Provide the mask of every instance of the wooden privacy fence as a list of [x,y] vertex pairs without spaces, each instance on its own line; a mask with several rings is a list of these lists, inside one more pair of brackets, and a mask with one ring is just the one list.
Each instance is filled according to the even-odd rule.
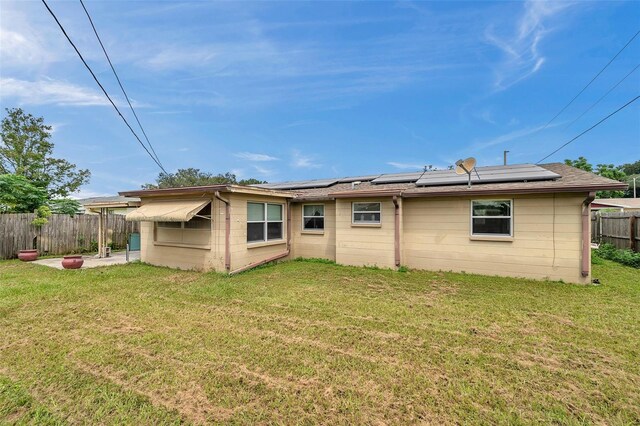
[[[48,218],[48,223],[39,228],[30,224],[36,215],[29,213],[22,213],[18,214],[0,214],[0,259],[16,258],[18,250],[37,248],[40,254],[58,255],[93,251],[97,250],[98,230],[99,215],[81,214],[72,217],[68,215],[54,214]],[[114,248],[125,248],[127,243],[129,234],[133,232],[139,232],[139,222],[126,222],[124,215],[110,214],[106,216],[109,239]]]
[[601,243],[609,243],[620,249],[630,249],[637,252],[640,251],[640,212],[592,212],[591,226],[592,242]]

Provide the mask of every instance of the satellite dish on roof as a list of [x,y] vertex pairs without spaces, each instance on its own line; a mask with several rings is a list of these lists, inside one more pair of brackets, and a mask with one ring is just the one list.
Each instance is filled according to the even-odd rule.
[[[470,157],[464,160],[459,160],[455,163],[456,165],[455,172],[459,175],[468,174],[468,187],[471,188],[471,173],[475,170],[476,160],[474,157]],[[476,170],[476,174],[478,174],[477,172]],[[478,177],[479,180],[479,174]]]
[[470,157],[464,160],[459,160],[455,163],[456,165],[455,172],[460,175],[465,174],[470,174],[475,167],[476,163],[476,159],[474,157]]

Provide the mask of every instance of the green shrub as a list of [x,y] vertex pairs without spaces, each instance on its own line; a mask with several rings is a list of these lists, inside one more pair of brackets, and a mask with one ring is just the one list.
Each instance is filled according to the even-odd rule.
[[599,246],[594,252],[598,258],[611,260],[625,265],[640,269],[640,253],[636,253],[628,249],[623,250],[617,249],[612,244],[604,243]]

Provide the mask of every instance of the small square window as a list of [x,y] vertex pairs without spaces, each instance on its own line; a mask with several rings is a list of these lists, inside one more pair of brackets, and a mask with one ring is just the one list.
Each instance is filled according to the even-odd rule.
[[303,230],[313,230],[315,231],[324,230],[324,205],[303,205]]
[[283,204],[259,203],[247,202],[247,242],[258,242],[274,240],[279,240],[283,238]]
[[513,231],[512,226],[513,222],[512,209],[512,200],[473,200],[471,207],[471,231],[472,235],[507,236],[513,236]]
[[352,222],[355,224],[381,224],[381,202],[353,202],[352,205]]

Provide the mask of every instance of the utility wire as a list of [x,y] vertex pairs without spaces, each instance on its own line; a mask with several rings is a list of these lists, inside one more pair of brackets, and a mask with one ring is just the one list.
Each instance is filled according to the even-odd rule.
[[139,126],[156,160],[161,164],[162,164],[141,123],[134,109],[126,92],[116,71],[104,46],[99,35],[91,17],[83,1],[84,0],[79,0],[86,14],[98,41],[112,70],[115,77]]
[[73,42],[60,22],[45,0],[41,0],[44,5],[56,22],[68,41],[74,49],[89,72],[118,114],[143,148],[164,173],[168,174],[162,165],[153,156],[132,128],[104,88]]
[[565,105],[559,112],[540,129],[540,131],[544,130],[574,102],[611,64],[627,47],[640,33],[640,30],[631,37],[631,38],[601,70],[590,80],[588,84],[583,87],[578,93],[578,94],[573,97],[570,102]]
[[613,86],[603,95],[579,116],[566,126],[562,129],[565,130],[568,128],[581,118],[587,113],[618,86],[624,81],[639,68],[640,68],[640,64],[639,64],[627,74]]
[[536,164],[538,164],[545,160],[559,151],[574,141],[593,129],[608,119],[634,102],[640,98],[640,95],[632,99],[624,105],[619,108],[605,117],[595,124],[581,133],[562,145],[548,155],[539,160]]

